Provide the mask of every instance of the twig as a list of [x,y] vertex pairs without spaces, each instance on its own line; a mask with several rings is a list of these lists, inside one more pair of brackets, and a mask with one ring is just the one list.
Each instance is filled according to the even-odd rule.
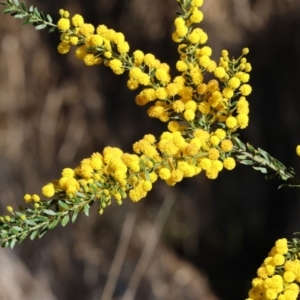
[[129,211],[126,216],[124,223],[119,241],[115,255],[112,263],[104,289],[102,295],[101,300],[108,300],[112,299],[113,293],[115,289],[116,283],[119,276],[124,259],[133,230],[136,218],[136,215]]
[[134,270],[130,280],[126,291],[122,300],[131,300],[135,299],[136,292],[141,280],[145,273],[158,242],[160,235],[168,216],[175,201],[174,196],[170,195],[171,196],[166,196],[160,209],[157,215],[141,255],[139,260]]

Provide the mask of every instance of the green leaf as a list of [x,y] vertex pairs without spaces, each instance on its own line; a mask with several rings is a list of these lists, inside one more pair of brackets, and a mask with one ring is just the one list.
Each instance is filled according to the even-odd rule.
[[249,144],[247,144],[247,148],[248,148],[250,152],[254,154],[255,152],[255,151],[254,147]]
[[50,219],[46,216],[38,216],[38,221],[41,222],[46,222]]
[[27,234],[25,231],[19,238],[19,242],[23,241],[27,236]]
[[258,147],[258,152],[265,158],[268,163],[270,163],[270,158],[269,154],[265,151],[259,148]]
[[1,238],[7,238],[8,236],[8,235],[7,231],[3,230],[2,230],[0,234],[1,236]]
[[14,239],[10,242],[10,248],[13,249],[17,241],[18,240]]
[[63,227],[65,227],[69,221],[69,215],[66,215],[63,219],[61,223]]
[[19,7],[19,1],[18,0],[14,0],[15,5],[18,7]]
[[15,10],[13,9],[15,8],[9,7],[3,10],[3,14],[9,13]]
[[35,226],[36,224],[34,221],[30,220],[25,220],[25,223],[28,225]]
[[64,209],[69,210],[69,206],[65,203],[63,201],[59,200],[58,203],[60,207]]
[[22,227],[16,226],[11,227],[17,231],[21,231],[24,229],[20,228]]
[[267,169],[263,167],[257,167],[253,166],[253,169],[257,170],[264,174],[268,173],[267,172]]
[[237,157],[236,155],[237,159],[242,160],[246,159],[248,157],[245,155],[237,155]]
[[248,165],[253,165],[253,161],[251,160],[242,160],[244,161],[240,161],[241,164]]
[[45,209],[44,208],[43,212],[48,215],[55,216],[56,214],[57,213],[51,210]]
[[21,8],[24,9],[22,10],[26,12],[27,10],[26,5],[23,1],[21,4]]
[[28,16],[24,14],[17,14],[13,16],[15,17],[13,18],[25,18]]
[[58,222],[58,219],[54,219],[48,226],[49,229],[53,229],[57,226]]
[[48,13],[47,16],[46,16],[48,21],[51,23],[52,23],[52,18]]
[[77,192],[76,195],[81,198],[87,199],[88,197],[84,194],[80,192]]
[[13,228],[12,227],[11,232],[15,235],[19,234],[18,233],[18,231]]
[[41,24],[35,27],[36,30],[41,30],[47,27],[47,24]]
[[35,7],[31,6],[29,8],[29,12],[33,12],[34,8]]
[[37,235],[38,234],[38,230],[36,230],[32,232],[30,236],[30,240],[34,240],[34,239]]
[[87,204],[85,204],[84,207],[84,212],[86,216],[89,216],[89,212],[90,206]]
[[77,218],[79,212],[78,211],[77,209],[76,212],[75,210],[72,216],[72,223],[74,223]]

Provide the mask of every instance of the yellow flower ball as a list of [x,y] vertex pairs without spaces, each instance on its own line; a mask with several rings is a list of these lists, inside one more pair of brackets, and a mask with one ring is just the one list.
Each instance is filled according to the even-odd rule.
[[195,118],[195,112],[193,110],[189,109],[185,111],[183,115],[184,115],[185,120],[190,121],[194,120]]
[[248,84],[243,84],[240,88],[239,90],[243,96],[247,96],[251,94],[252,90],[251,86]]
[[11,206],[7,206],[6,209],[8,212],[12,213],[13,211],[13,207]]
[[287,271],[283,273],[283,277],[286,282],[290,283],[294,281],[296,277],[296,276],[293,272],[289,271]]
[[300,146],[299,144],[296,148],[296,152],[299,157],[300,155]]
[[238,122],[237,124],[237,119],[234,117],[231,116],[227,118],[225,123],[228,128],[231,129],[233,129],[237,126]]
[[60,18],[57,23],[58,29],[61,31],[68,31],[66,30],[70,29],[70,20],[65,18]]
[[50,197],[54,196],[55,192],[55,189],[53,184],[51,183],[50,183],[46,185],[42,188],[42,194],[46,197],[50,198]]
[[223,164],[224,168],[228,170],[233,170],[235,168],[236,164],[235,160],[231,157],[228,157],[224,159]]
[[170,170],[167,168],[164,167],[160,169],[158,173],[158,175],[161,179],[166,180],[170,178],[171,174]]
[[221,149],[225,152],[230,152],[233,148],[233,142],[232,144],[231,140],[223,140],[221,144]]
[[72,22],[73,26],[78,27],[82,26],[84,24],[84,20],[82,16],[78,14],[75,14],[72,18]]
[[209,148],[208,154],[208,158],[211,160],[217,160],[219,158],[220,154],[219,150],[215,148],[211,148],[210,150]]

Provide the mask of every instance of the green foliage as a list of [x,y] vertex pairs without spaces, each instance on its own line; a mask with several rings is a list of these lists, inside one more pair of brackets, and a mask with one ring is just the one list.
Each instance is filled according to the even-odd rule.
[[265,178],[268,179],[278,178],[284,181],[288,181],[288,183],[280,186],[279,188],[284,187],[293,187],[300,188],[300,180],[297,175],[292,168],[288,168],[283,165],[280,161],[271,156],[265,151],[263,149],[257,148],[257,150],[249,144],[246,145],[236,137],[233,137],[232,140],[235,146],[234,149],[236,156],[237,160],[242,164],[252,166],[252,168],[266,175]]
[[69,223],[70,219],[74,223],[79,212],[83,211],[88,217],[90,206],[94,203],[92,195],[89,199],[75,198],[73,201],[64,199],[54,200],[47,202],[39,202],[32,205],[32,208],[27,208],[20,211],[12,212],[12,217],[9,217],[9,221],[4,219],[0,220],[0,243],[2,247],[14,247],[16,243],[21,243],[27,236],[31,240],[42,237],[46,232],[55,228],[59,223],[64,227]]
[[56,28],[58,26],[52,23],[52,18],[48,13],[46,16],[34,6],[30,6],[28,10],[24,1],[20,4],[18,0],[7,0],[7,2],[0,2],[0,4],[6,6],[6,7],[3,11],[4,15],[10,13],[14,18],[25,19],[23,23],[23,25],[29,24],[33,24],[35,26],[36,30],[40,30],[46,28],[47,26],[50,27],[49,32],[53,32]]

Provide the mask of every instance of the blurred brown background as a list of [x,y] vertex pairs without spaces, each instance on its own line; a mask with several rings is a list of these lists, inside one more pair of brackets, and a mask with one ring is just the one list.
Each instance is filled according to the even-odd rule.
[[[159,182],[147,198],[135,205],[126,200],[122,206],[111,205],[100,218],[94,208],[90,217],[80,216],[76,223],[63,228],[59,227],[40,240],[26,241],[12,250],[0,248],[0,300],[53,300],[166,299],[235,300],[247,298],[247,291],[257,269],[277,238],[291,237],[293,232],[300,230],[300,206],[297,190],[277,190],[278,182],[266,182],[262,175],[245,166],[239,166],[234,172],[222,172],[217,181],[208,181],[202,174],[196,178],[186,180],[172,189]],[[62,168],[76,166],[80,160],[108,145],[121,147],[124,151],[131,151],[131,144],[149,132],[159,135],[166,125],[147,117],[145,108],[137,107],[134,102],[135,93],[126,89],[126,75],[117,77],[103,66],[90,68],[84,66],[71,55],[61,56],[56,51],[59,36],[55,33],[48,35],[46,31],[38,32],[7,15],[0,15],[0,199],[3,211],[8,204],[16,207],[22,202],[23,194],[39,192],[41,187],[51,179],[59,177]],[[253,67],[251,82],[254,91],[250,98],[251,104],[250,125],[242,134],[242,139],[266,150],[287,165],[300,169],[300,159],[295,156],[295,146],[300,143],[300,2],[296,0],[206,0],[203,9],[206,18],[201,25],[209,34],[209,45],[213,47],[215,60],[223,48],[227,48],[233,56],[239,56],[242,47],[247,46],[251,49],[249,57]],[[153,53],[161,60],[173,66],[177,60],[176,48],[170,38],[173,28],[174,13],[178,8],[175,0],[107,0],[87,1],[81,0],[43,1],[31,0],[28,5],[34,5],[56,17],[58,9],[62,7],[73,13],[81,13],[89,23],[106,25],[124,33],[133,50],[138,49]]]

